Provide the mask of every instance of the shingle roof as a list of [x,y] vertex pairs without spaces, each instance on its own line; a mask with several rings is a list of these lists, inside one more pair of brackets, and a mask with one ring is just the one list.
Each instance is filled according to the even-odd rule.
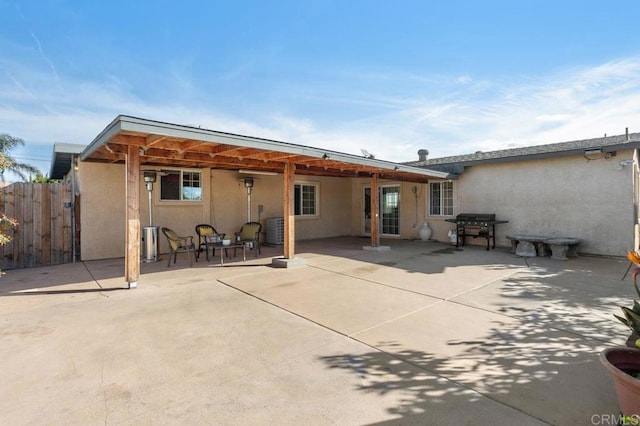
[[557,143],[484,152],[478,151],[477,153],[429,159],[423,162],[419,161],[406,162],[402,164],[455,173],[461,173],[466,166],[489,163],[521,161],[572,155],[583,155],[585,150],[594,149],[601,149],[603,153],[620,150],[640,148],[640,132],[627,135],[621,135]]

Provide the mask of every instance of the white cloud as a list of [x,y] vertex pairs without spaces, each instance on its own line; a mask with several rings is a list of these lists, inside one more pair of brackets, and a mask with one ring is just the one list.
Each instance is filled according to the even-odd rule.
[[[39,69],[0,59],[0,130],[21,138],[29,144],[44,145],[49,150],[54,142],[89,143],[118,113],[319,147],[360,155],[361,148],[376,154],[376,158],[394,161],[409,161],[417,158],[417,149],[428,148],[431,158],[511,147],[551,143],[623,133],[626,126],[633,132],[640,114],[640,58],[631,58],[582,69],[568,69],[535,79],[530,75],[524,83],[476,80],[471,73],[457,77],[437,76],[418,76],[406,73],[385,77],[377,76],[369,83],[360,81],[355,89],[349,89],[349,81],[340,80],[337,87],[309,86],[271,104],[260,105],[260,96],[251,98],[253,117],[229,110],[223,99],[200,99],[195,102],[171,101],[182,97],[167,86],[165,101],[143,99],[136,95],[130,83],[118,76],[108,76],[99,81],[71,80],[63,74],[52,76],[52,69]],[[188,62],[174,65],[169,74],[183,90],[198,92],[200,86],[193,75],[181,75],[181,69],[191,72]],[[297,101],[303,106],[314,104],[322,114],[314,117],[312,108],[297,108]],[[311,111],[304,114],[287,113],[273,106],[284,103],[288,111]],[[379,83],[385,80],[394,84],[383,86]]]

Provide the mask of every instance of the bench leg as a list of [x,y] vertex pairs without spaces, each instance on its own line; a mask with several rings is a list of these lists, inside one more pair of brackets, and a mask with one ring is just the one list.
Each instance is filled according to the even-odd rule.
[[572,244],[568,246],[567,257],[579,257],[577,252],[578,244]]
[[569,247],[565,244],[549,244],[550,247],[552,252],[551,257],[551,259],[560,260],[568,260],[567,256],[567,252]]
[[526,241],[519,241],[517,245],[515,253],[517,256],[528,257],[536,257],[536,249],[532,242]]
[[537,254],[537,256],[543,257],[547,255],[545,246],[543,242],[537,242],[532,244],[536,245],[535,246]]

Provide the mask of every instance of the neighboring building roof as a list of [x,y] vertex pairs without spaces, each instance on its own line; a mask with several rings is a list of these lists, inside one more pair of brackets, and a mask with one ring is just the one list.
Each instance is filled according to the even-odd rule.
[[285,164],[293,164],[296,168],[296,174],[307,175],[346,177],[366,177],[375,174],[381,179],[422,182],[432,178],[455,178],[447,173],[409,166],[398,163],[324,149],[200,128],[120,115],[113,120],[81,153],[80,160],[116,163],[124,162],[127,149],[140,149],[140,164],[144,166],[207,167],[225,170],[251,169],[257,172],[283,172]]
[[63,179],[70,169],[74,157],[78,157],[81,152],[86,148],[86,145],[65,143],[54,143],[51,165],[49,176],[52,179]]
[[599,150],[605,155],[616,151],[640,148],[640,133],[629,134],[550,144],[516,148],[485,152],[478,151],[477,153],[429,159],[422,161],[405,162],[402,164],[459,174],[463,172],[465,166],[494,163],[522,161],[576,155],[585,155],[585,151]]

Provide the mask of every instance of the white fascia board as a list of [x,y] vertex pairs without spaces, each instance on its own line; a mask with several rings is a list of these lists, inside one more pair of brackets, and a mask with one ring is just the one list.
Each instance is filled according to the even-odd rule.
[[450,178],[449,173],[423,169],[387,161],[372,159],[330,150],[259,138],[245,136],[199,128],[161,122],[120,115],[110,125],[105,128],[83,152],[80,159],[84,160],[100,146],[120,131],[167,136],[182,139],[189,139],[218,144],[222,143],[235,146],[313,157],[321,159],[326,155],[332,160],[347,163],[379,168],[385,170],[406,172],[430,177],[443,178]]

